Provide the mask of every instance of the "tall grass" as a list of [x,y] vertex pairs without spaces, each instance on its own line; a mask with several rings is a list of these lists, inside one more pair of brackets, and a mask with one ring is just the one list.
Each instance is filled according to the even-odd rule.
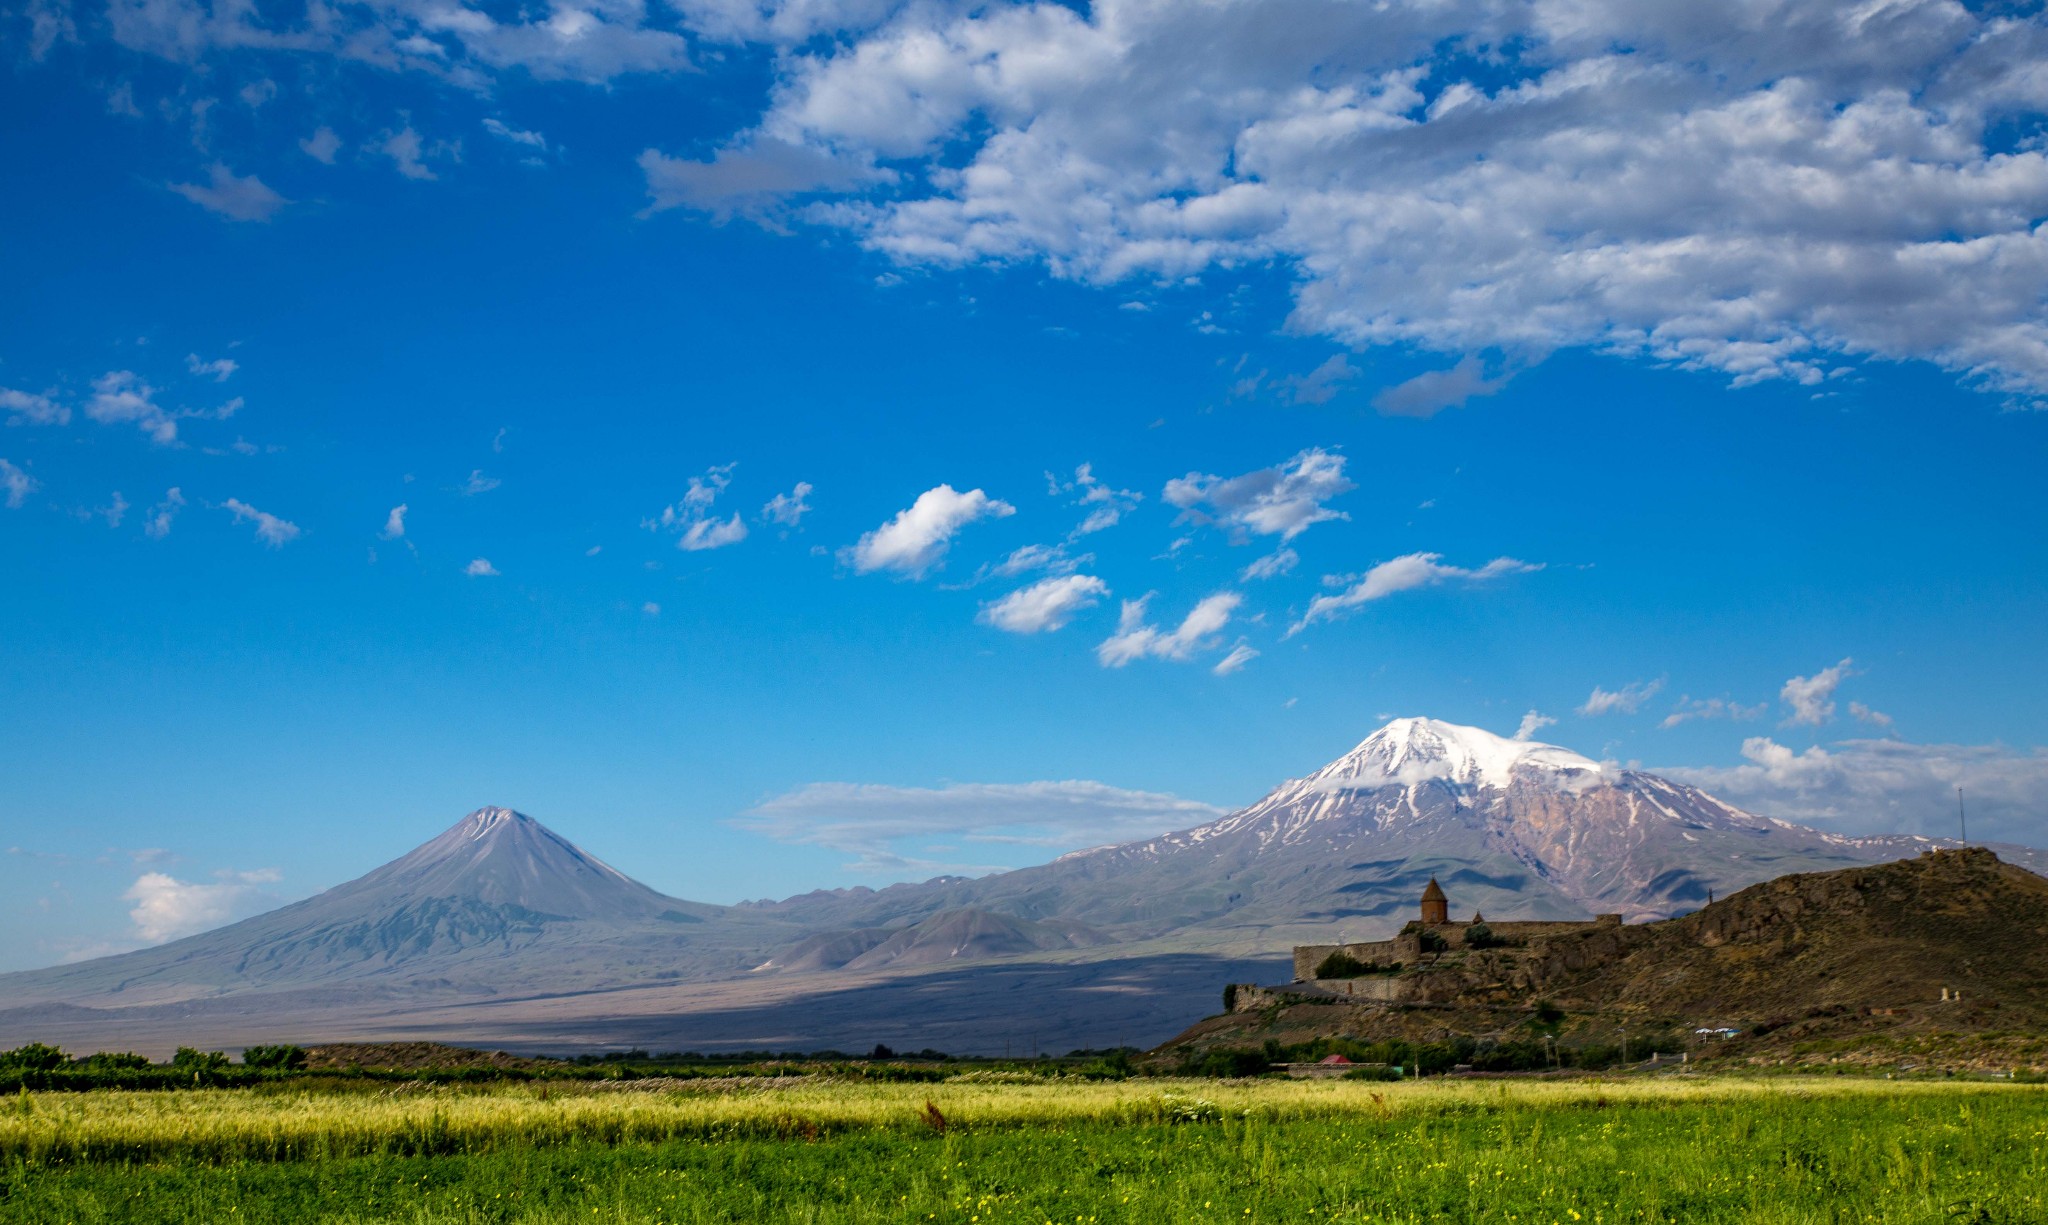
[[[310,1099],[172,1095],[146,1105],[131,1095],[49,1116],[38,1132],[103,1158],[0,1161],[0,1222],[404,1222],[408,1223],[761,1222],[777,1225],[862,1225],[906,1221],[993,1225],[1303,1222],[1735,1225],[1837,1225],[1841,1222],[2035,1222],[2047,1220],[2048,1096],[2026,1088],[1778,1082],[1693,1085],[1355,1085],[937,1086],[928,1097],[917,1090],[809,1086],[787,1093],[539,1096],[522,1092]],[[248,1160],[311,1142],[295,1128],[309,1120],[330,1136],[321,1159]],[[149,1159],[94,1145],[154,1143]],[[616,1144],[616,1136],[677,1136]]]
[[1373,1084],[1339,1081],[1162,1081],[904,1085],[832,1083],[815,1078],[744,1086],[677,1083],[665,1089],[611,1090],[581,1085],[423,1086],[413,1089],[354,1092],[196,1090],[169,1092],[20,1095],[0,1109],[0,1159],[30,1164],[142,1161],[210,1162],[327,1160],[359,1156],[476,1154],[574,1144],[616,1145],[746,1139],[813,1139],[855,1131],[991,1130],[1083,1126],[1123,1127],[1185,1123],[1414,1122],[1482,1117],[1533,1120],[1576,1110],[1685,1111],[1744,1121],[1813,1108],[1851,1122],[1876,1105],[1905,1110],[1920,1102],[1991,1104],[2048,1118],[2048,1093],[2030,1086],[1851,1080],[1833,1077],[1589,1082],[1449,1081]]

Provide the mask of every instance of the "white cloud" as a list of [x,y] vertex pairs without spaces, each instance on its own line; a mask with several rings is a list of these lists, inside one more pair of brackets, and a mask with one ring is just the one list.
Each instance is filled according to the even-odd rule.
[[1222,525],[1240,542],[1252,535],[1279,536],[1284,544],[1318,522],[1348,519],[1347,514],[1329,509],[1324,503],[1357,487],[1343,475],[1346,457],[1315,448],[1300,452],[1285,464],[1228,479],[1194,472],[1166,483],[1162,499],[1183,511],[1182,520]]
[[1662,690],[1665,681],[1660,678],[1646,682],[1631,682],[1614,691],[1608,691],[1596,685],[1586,701],[1577,710],[1581,716],[1592,717],[1617,712],[1632,714],[1638,711],[1647,700]]
[[1064,628],[1080,612],[1095,606],[1100,598],[1109,594],[1109,588],[1100,578],[1083,575],[1067,575],[1043,580],[983,605],[977,619],[983,623],[1014,633],[1050,632]]
[[244,401],[238,396],[213,409],[167,409],[156,401],[157,390],[132,371],[109,371],[92,381],[93,394],[85,406],[86,417],[103,424],[133,424],[159,446],[179,446],[179,420],[228,420],[243,407]]
[[70,409],[46,396],[7,388],[0,388],[0,409],[8,413],[7,424],[11,426],[34,425],[64,425],[70,423]]
[[333,165],[342,142],[336,133],[328,126],[321,126],[310,136],[301,140],[298,146],[306,155],[324,164]]
[[186,500],[177,486],[167,489],[164,499],[152,507],[144,523],[144,534],[153,539],[162,539],[168,536],[177,512],[186,505]]
[[1836,707],[1832,697],[1842,681],[1855,674],[1851,670],[1852,659],[1845,658],[1838,663],[1823,669],[1810,677],[1794,677],[1786,680],[1779,697],[1792,712],[1784,722],[1786,726],[1797,725],[1819,726],[1833,719]]
[[475,469],[468,477],[458,491],[464,496],[474,496],[497,489],[502,485],[502,479],[487,476],[479,469]]
[[0,495],[0,499],[8,509],[18,509],[24,505],[26,498],[40,486],[40,482],[6,459],[0,457]]
[[123,520],[130,505],[119,491],[114,491],[107,506],[93,509],[89,514],[104,519],[110,528],[118,528]]
[[1226,626],[1243,599],[1237,592],[1219,592],[1200,601],[1173,631],[1163,631],[1145,621],[1150,595],[1123,602],[1117,632],[1097,646],[1098,661],[1105,667],[1122,667],[1137,659],[1149,657],[1185,661],[1195,653],[1213,647],[1216,637]]
[[406,532],[405,517],[409,509],[407,504],[401,503],[390,510],[385,524],[378,537],[385,540],[395,540],[404,537]]
[[691,477],[680,505],[687,512],[702,512],[708,510],[730,484],[732,471],[737,467],[736,462],[712,467],[702,476]]
[[1687,694],[1680,698],[1675,709],[1660,722],[1659,727],[1667,729],[1676,727],[1688,721],[1704,719],[1724,719],[1742,721],[1760,718],[1767,712],[1768,706],[1764,704],[1745,706],[1725,698],[1693,699]]
[[921,494],[913,504],[880,527],[863,535],[855,545],[841,551],[841,559],[863,574],[886,569],[918,579],[943,560],[953,537],[964,527],[980,519],[1008,517],[1016,512],[1013,505],[990,497],[980,488],[961,493],[944,483]]
[[1258,558],[1244,568],[1240,576],[1241,581],[1264,580],[1290,573],[1299,562],[1299,554],[1291,548],[1282,548],[1274,553]]
[[743,814],[734,824],[786,843],[823,846],[858,856],[854,868],[873,871],[954,867],[907,854],[921,849],[904,845],[912,840],[951,839],[1039,848],[1036,855],[1144,838],[1210,821],[1223,814],[1219,808],[1167,794],[1127,790],[1092,781],[1070,780],[1003,784],[949,784],[935,789],[847,783],[814,783],[766,801]]
[[[1154,282],[1278,262],[1297,280],[1292,326],[1360,347],[1407,344],[1450,355],[1492,351],[1536,357],[1562,346],[1643,357],[1746,381],[1824,379],[1841,357],[1931,361],[1992,387],[2032,396],[2048,383],[2048,327],[2038,291],[2048,273],[2048,150],[2024,138],[2048,108],[2043,23],[2032,11],[1910,0],[1875,7],[1818,0],[1713,5],[1299,0],[1280,12],[1254,0],[1123,0],[1116,4],[862,5],[840,21],[787,19],[795,29],[835,31],[812,44],[789,34],[765,112],[710,161],[643,157],[656,204],[697,202],[675,180],[772,160],[780,175],[752,170],[752,193],[850,192],[802,213],[908,265],[1042,263],[1056,275],[1099,283]],[[776,27],[785,6],[702,2],[738,31]],[[899,172],[875,188],[853,169],[885,163]]]
[[144,872],[122,896],[134,904],[129,915],[141,940],[154,944],[205,931],[265,910],[283,901],[262,887],[282,879],[274,868],[246,872],[223,872],[214,883],[184,882],[162,872]]
[[468,563],[463,571],[467,577],[488,577],[499,576],[500,573],[489,560],[478,556]]
[[807,500],[814,488],[810,483],[799,481],[788,494],[778,493],[762,506],[760,514],[763,521],[791,528],[798,527],[803,517],[812,509]]
[[769,138],[758,138],[718,150],[709,162],[670,157],[653,148],[646,149],[639,158],[650,200],[643,216],[678,207],[701,211],[717,218],[779,211],[780,201],[789,196],[824,191],[842,191],[895,178],[867,162],[848,162],[830,153]]
[[748,529],[737,511],[725,520],[711,517],[710,512],[717,499],[729,487],[736,462],[711,467],[705,474],[689,478],[688,487],[679,501],[664,508],[659,516],[643,520],[641,525],[650,530],[666,530],[678,533],[677,548],[687,551],[702,551],[715,549],[740,542],[748,536]]
[[239,369],[238,363],[229,358],[221,358],[208,361],[201,359],[195,352],[186,357],[187,368],[193,375],[202,377],[211,376],[215,382],[224,382]]
[[548,152],[550,148],[545,136],[537,131],[515,129],[492,117],[485,117],[482,121],[482,125],[491,135],[513,144],[527,147],[542,153]]
[[1305,614],[1288,631],[1290,637],[1316,621],[1336,619],[1363,605],[1400,592],[1452,582],[1481,583],[1511,575],[1529,573],[1542,569],[1542,565],[1507,557],[1496,558],[1475,570],[1443,564],[1439,553],[1415,553],[1379,563],[1341,593],[1313,598]]
[[232,220],[266,222],[292,201],[280,195],[254,175],[237,176],[223,163],[216,162],[210,167],[208,184],[176,183],[168,185],[171,190],[198,205]]
[[429,145],[409,123],[403,128],[385,133],[373,147],[391,160],[397,172],[406,178],[421,181],[435,181],[438,177],[427,163],[427,159],[460,161],[460,145],[454,142],[436,141]]
[[1789,820],[1828,826],[1846,833],[1892,832],[1952,837],[1957,833],[1957,786],[1965,788],[1971,838],[2048,846],[2048,827],[2042,823],[2040,797],[2048,792],[2048,750],[2023,751],[1999,745],[1921,745],[1894,739],[1850,740],[1797,752],[1766,737],[1751,737],[1741,747],[1746,764],[1732,767],[1670,767],[1657,772],[1699,787],[1753,812]]
[[379,69],[415,72],[483,94],[500,74],[522,73],[544,81],[569,80],[599,84],[634,73],[679,73],[692,71],[687,38],[675,29],[671,10],[633,0],[563,0],[535,10],[494,10],[422,0],[377,0],[365,4],[277,9],[246,5],[208,5],[199,0],[127,0],[106,10],[111,32],[120,45],[184,64],[201,62],[212,52],[286,50],[300,54],[327,55]]
[[134,424],[159,445],[170,445],[177,440],[176,417],[155,402],[156,391],[131,371],[111,371],[93,380],[94,393],[85,410],[87,416],[103,424]]
[[1524,715],[1513,738],[1518,741],[1529,741],[1545,727],[1554,725],[1558,722],[1556,718],[1544,715],[1533,708]]
[[1096,558],[1092,553],[1070,554],[1064,544],[1029,544],[1015,549],[1000,562],[980,567],[968,586],[992,578],[1009,578],[1038,571],[1054,575],[1069,574]]
[[1211,669],[1212,673],[1219,676],[1228,675],[1238,671],[1253,659],[1259,656],[1260,652],[1240,640],[1225,657],[1218,661]]
[[1055,496],[1077,493],[1076,504],[1088,509],[1087,515],[1070,535],[1074,538],[1104,530],[1117,524],[1125,513],[1142,501],[1142,494],[1135,491],[1117,489],[1102,482],[1093,475],[1092,464],[1083,463],[1079,466],[1071,480],[1063,481],[1051,474],[1047,474],[1049,493]]
[[1851,701],[1848,706],[1851,716],[1860,721],[1889,731],[1895,727],[1895,720],[1889,715],[1871,708],[1861,702]]
[[1489,378],[1478,358],[1468,355],[1452,368],[1426,372],[1379,392],[1373,399],[1373,406],[1383,415],[1428,418],[1447,408],[1461,407],[1470,399],[1494,394],[1506,386],[1512,377],[1512,370]]
[[274,515],[259,510],[237,499],[231,498],[222,504],[223,508],[229,511],[237,523],[248,521],[254,523],[257,538],[270,547],[277,548],[294,539],[302,533],[299,527]]
[[1344,384],[1356,378],[1361,371],[1351,365],[1347,355],[1341,353],[1332,356],[1306,375],[1291,376],[1282,381],[1288,400],[1297,405],[1324,405],[1334,399]]
[[677,548],[688,551],[698,551],[715,549],[740,542],[748,536],[748,530],[739,513],[735,512],[727,520],[703,519],[690,523],[678,540]]
[[661,611],[661,605],[653,601],[643,602],[642,609],[643,614],[651,617],[660,615]]

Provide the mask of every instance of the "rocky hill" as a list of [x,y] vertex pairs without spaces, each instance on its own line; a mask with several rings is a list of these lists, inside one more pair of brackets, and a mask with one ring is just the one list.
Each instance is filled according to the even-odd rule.
[[1883,1009],[1943,1024],[1971,1021],[2048,1031],[2048,879],[2000,860],[1988,849],[1934,851],[1910,860],[1838,872],[1788,876],[1751,887],[1683,919],[1622,929],[1619,959],[1604,963],[1587,950],[1585,965],[1558,962],[1536,986],[1572,1006],[1671,1015],[1719,1015],[1751,1023],[1833,1009]]
[[1430,984],[1414,1004],[1289,1003],[1284,994],[1269,1007],[1213,1017],[1168,1045],[1193,1050],[1334,1035],[1435,1040],[1457,1035],[1502,1038],[1525,1036],[1532,1008],[1540,1002],[1563,1008],[1583,1035],[1735,1029],[1745,1037],[1719,1052],[1750,1056],[1762,1051],[1836,1057],[1874,1044],[1885,1050],[1919,1049],[1927,1059],[1973,1035],[2016,1039],[2036,1058],[2048,1058],[2048,879],[2000,860],[1989,849],[1934,850],[1913,859],[1824,873],[1790,875],[1750,887],[1688,916],[1645,924],[1585,929],[1519,950],[1461,952],[1403,971]]

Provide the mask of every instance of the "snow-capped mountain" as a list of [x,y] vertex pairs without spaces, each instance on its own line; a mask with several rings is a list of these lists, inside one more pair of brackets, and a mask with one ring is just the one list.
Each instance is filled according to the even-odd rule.
[[[1460,912],[1480,910],[1496,918],[1567,918],[1616,911],[1635,921],[1688,912],[1718,895],[1789,872],[1822,870],[1905,857],[1937,843],[1920,838],[1839,836],[1748,813],[1684,783],[1599,762],[1565,748],[1425,718],[1395,719],[1331,763],[1212,823],[1151,839],[1068,854],[1044,866],[891,898],[879,922],[914,921],[926,906],[977,906],[1036,920],[1056,918],[1136,938],[1196,947],[1387,933],[1411,916],[1423,882],[1438,876]],[[2048,856],[2021,848],[2000,848],[2010,858],[2039,867]]]

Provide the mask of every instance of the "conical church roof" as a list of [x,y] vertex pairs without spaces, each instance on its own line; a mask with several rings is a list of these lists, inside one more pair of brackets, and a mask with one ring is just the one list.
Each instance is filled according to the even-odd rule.
[[1431,901],[1447,901],[1446,895],[1432,875],[1422,895],[1422,900],[1426,902]]

